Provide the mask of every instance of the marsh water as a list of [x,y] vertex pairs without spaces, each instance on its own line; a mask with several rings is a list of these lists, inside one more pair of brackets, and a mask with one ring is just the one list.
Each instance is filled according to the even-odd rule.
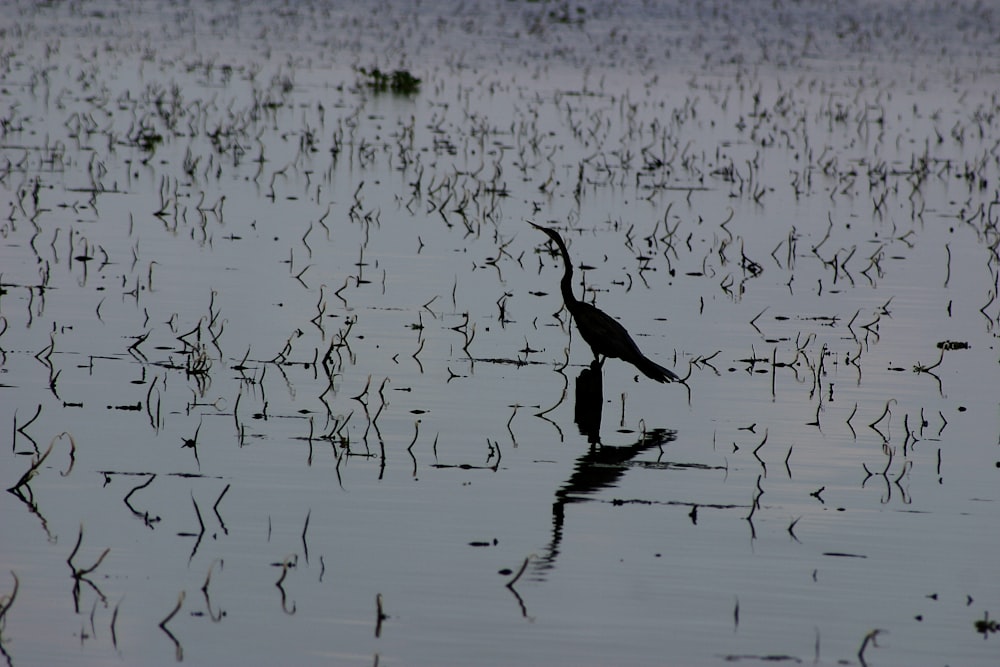
[[[999,378],[1000,28],[988,2],[460,2],[376,3],[12,3],[0,21],[0,480],[0,643],[7,665],[515,665],[1000,664]],[[614,358],[598,368],[561,302],[561,258],[529,221],[559,230],[570,248],[576,294],[618,317],[648,356],[684,380],[661,386]]]

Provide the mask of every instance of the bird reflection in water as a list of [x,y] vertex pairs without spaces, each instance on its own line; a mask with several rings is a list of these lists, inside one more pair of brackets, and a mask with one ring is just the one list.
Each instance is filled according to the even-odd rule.
[[569,478],[556,492],[553,507],[552,539],[542,556],[536,562],[535,571],[544,571],[552,568],[559,553],[563,532],[566,505],[586,501],[594,494],[602,490],[615,487],[630,466],[630,462],[643,452],[661,447],[677,438],[675,430],[659,428],[642,433],[634,444],[622,446],[606,446],[601,443],[600,428],[603,403],[602,376],[599,364],[595,361],[590,367],[583,370],[576,379],[575,408],[575,420],[582,434],[586,436],[590,445],[587,451],[577,459],[574,471]]
[[589,444],[600,444],[600,429],[602,416],[603,398],[602,375],[600,366],[595,359],[588,368],[583,369],[576,379],[575,392],[574,418],[581,434],[587,437]]

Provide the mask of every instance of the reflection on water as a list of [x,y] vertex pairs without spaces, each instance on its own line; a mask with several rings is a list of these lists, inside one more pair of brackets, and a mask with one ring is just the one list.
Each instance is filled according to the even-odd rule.
[[600,365],[595,359],[589,366],[581,371],[576,379],[575,389],[574,420],[578,427],[581,435],[585,435],[589,444],[599,444],[602,416],[604,403],[602,370]]
[[574,503],[585,502],[589,495],[613,488],[629,468],[629,464],[637,455],[654,448],[659,448],[675,439],[675,432],[664,429],[655,429],[642,435],[636,443],[626,446],[604,446],[592,443],[586,453],[577,458],[572,476],[555,492],[556,499],[552,506],[552,539],[540,558],[538,570],[547,570],[555,566],[563,536],[566,506]]
[[552,539],[537,564],[538,570],[548,570],[555,566],[562,540],[566,504],[585,501],[589,495],[615,487],[629,467],[629,463],[638,455],[653,448],[659,448],[662,456],[662,446],[672,441],[676,436],[675,432],[662,428],[655,428],[642,434],[635,444],[623,446],[601,446],[600,430],[603,407],[603,382],[600,364],[595,359],[591,365],[580,372],[576,379],[574,413],[576,422],[582,435],[586,436],[589,446],[585,453],[575,460],[573,475],[555,492],[556,499],[552,507]]

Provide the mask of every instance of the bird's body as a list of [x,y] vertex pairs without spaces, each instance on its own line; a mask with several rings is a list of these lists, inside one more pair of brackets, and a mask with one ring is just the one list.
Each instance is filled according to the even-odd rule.
[[581,335],[591,348],[598,363],[603,364],[602,357],[618,358],[633,365],[646,376],[659,382],[678,381],[678,376],[645,356],[623,326],[616,320],[600,309],[575,297],[572,290],[572,265],[565,243],[556,231],[530,223],[536,228],[545,233],[556,243],[564,263],[564,273],[560,285],[564,302],[574,320]]

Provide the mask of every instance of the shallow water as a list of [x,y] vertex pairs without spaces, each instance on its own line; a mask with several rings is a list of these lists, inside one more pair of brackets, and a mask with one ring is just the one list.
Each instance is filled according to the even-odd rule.
[[[995,664],[1000,590],[995,575],[1000,419],[995,391],[998,359],[998,78],[994,18],[984,8],[899,4],[731,4],[388,3],[331,8],[304,2],[282,6],[28,5],[2,19],[0,182],[0,419],[12,444],[0,453],[3,477],[0,594],[18,590],[0,626],[8,664],[380,664],[711,665],[737,663]],[[647,355],[686,378],[683,384],[657,385],[616,359],[604,364],[597,410],[576,387],[592,355],[560,306],[558,258],[527,219],[562,231],[577,269],[575,289],[623,321]],[[423,80],[413,95],[374,91],[358,68],[406,69]],[[600,426],[577,428],[575,407]]]

